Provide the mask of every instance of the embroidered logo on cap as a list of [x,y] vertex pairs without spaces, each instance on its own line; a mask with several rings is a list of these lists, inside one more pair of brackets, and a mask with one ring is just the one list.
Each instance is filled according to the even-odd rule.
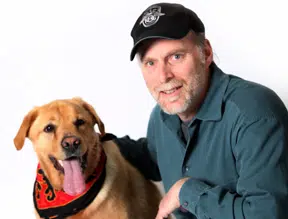
[[161,7],[157,5],[154,5],[150,7],[143,13],[142,21],[141,19],[140,26],[142,23],[144,27],[149,27],[155,24],[156,24],[159,19],[159,17],[165,15],[164,13],[161,13]]

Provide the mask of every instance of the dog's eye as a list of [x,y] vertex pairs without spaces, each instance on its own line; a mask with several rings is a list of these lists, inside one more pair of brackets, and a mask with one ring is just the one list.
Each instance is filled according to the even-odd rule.
[[49,124],[44,128],[44,132],[48,132],[46,133],[53,132],[55,130],[55,126],[51,124]]
[[74,125],[78,127],[84,124],[86,122],[82,119],[77,119],[74,123]]

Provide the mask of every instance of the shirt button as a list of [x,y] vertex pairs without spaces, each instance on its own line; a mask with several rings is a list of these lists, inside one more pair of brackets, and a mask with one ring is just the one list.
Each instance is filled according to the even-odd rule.
[[184,207],[187,207],[188,206],[188,202],[186,200],[183,204]]
[[185,166],[185,170],[186,172],[189,171],[189,167],[187,166]]

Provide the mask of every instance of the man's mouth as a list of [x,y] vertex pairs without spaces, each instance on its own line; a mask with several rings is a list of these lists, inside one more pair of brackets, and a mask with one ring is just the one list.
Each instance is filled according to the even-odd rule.
[[65,174],[64,166],[64,162],[67,161],[77,160],[79,163],[83,174],[87,166],[87,158],[88,152],[86,152],[83,156],[75,157],[77,156],[72,156],[63,160],[57,160],[54,156],[50,155],[49,154],[49,158],[53,165],[55,169],[62,173],[63,174]]
[[172,94],[179,90],[179,89],[183,87],[181,86],[177,86],[179,87],[174,87],[174,88],[167,90],[163,90],[159,92],[161,93],[168,94],[166,95]]

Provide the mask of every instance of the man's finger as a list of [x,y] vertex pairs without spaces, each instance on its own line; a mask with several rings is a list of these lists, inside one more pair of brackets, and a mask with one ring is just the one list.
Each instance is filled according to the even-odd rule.
[[168,218],[168,214],[162,213],[158,211],[157,215],[155,219],[167,219]]

